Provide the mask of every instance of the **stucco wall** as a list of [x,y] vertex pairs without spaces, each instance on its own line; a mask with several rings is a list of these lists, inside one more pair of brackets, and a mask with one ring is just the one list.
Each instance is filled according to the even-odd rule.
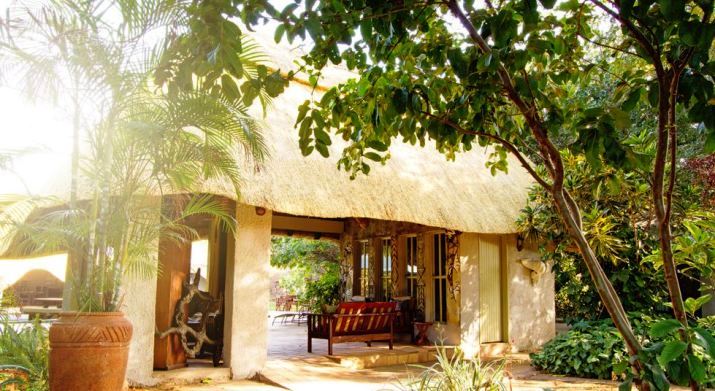
[[123,301],[122,310],[133,326],[133,334],[130,346],[128,365],[126,378],[131,385],[151,385],[156,382],[152,379],[155,324],[155,314],[157,281],[155,276],[147,278],[124,276],[122,283]]
[[237,225],[234,254],[227,264],[225,341],[224,350],[225,359],[231,369],[232,377],[236,379],[252,377],[261,371],[267,359],[267,324],[270,283],[269,273],[271,240],[271,211],[267,211],[263,216],[258,216],[254,207],[239,204],[236,211]]
[[478,265],[479,245],[479,235],[471,233],[463,233],[460,237],[460,244],[459,251],[461,282],[460,317],[460,329],[461,341],[460,345],[466,357],[471,358],[477,355],[479,351],[479,269]]
[[530,270],[521,265],[518,261],[522,259],[540,260],[540,256],[534,247],[528,247],[519,252],[516,248],[516,235],[509,235],[505,237],[508,288],[509,340],[512,350],[525,351],[529,352],[537,349],[555,336],[555,325],[554,276],[549,266],[541,276],[538,282],[533,283],[530,274]]

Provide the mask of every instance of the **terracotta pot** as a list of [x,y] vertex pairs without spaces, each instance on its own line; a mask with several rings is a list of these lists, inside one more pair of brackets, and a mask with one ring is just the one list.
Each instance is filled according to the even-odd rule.
[[66,312],[61,314],[59,320],[52,324],[49,331],[50,352],[49,357],[49,373],[50,387],[51,391],[70,390],[120,391],[123,387],[127,365],[129,346],[132,334],[132,324],[119,312],[89,313]]

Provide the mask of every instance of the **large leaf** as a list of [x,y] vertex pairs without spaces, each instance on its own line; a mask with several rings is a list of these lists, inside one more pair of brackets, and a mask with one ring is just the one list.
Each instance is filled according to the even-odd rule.
[[693,328],[697,338],[694,339],[694,343],[704,348],[705,350],[711,358],[711,359],[715,359],[715,338],[709,331],[698,327]]
[[680,341],[670,341],[664,345],[664,347],[661,353],[658,357],[658,362],[664,367],[666,367],[668,363],[672,361],[683,354],[686,350],[688,345],[684,342]]
[[682,324],[678,321],[674,319],[666,319],[657,322],[652,325],[650,329],[650,336],[654,338],[661,338],[677,330],[682,327]]
[[706,379],[706,370],[702,360],[693,354],[688,354],[688,365],[692,378],[701,385]]

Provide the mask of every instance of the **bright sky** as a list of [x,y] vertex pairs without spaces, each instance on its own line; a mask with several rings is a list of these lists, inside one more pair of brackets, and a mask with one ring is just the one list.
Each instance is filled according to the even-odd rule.
[[50,179],[47,174],[51,172],[58,173],[60,167],[68,169],[65,175],[69,176],[69,172],[71,145],[71,124],[67,115],[59,109],[48,103],[42,102],[31,102],[18,90],[5,86],[0,86],[0,107],[2,107],[2,124],[0,124],[0,137],[3,141],[2,152],[8,151],[32,149],[32,153],[24,154],[15,159],[13,166],[14,173],[0,171],[0,193],[26,193],[23,180],[33,193],[42,188],[44,181]]

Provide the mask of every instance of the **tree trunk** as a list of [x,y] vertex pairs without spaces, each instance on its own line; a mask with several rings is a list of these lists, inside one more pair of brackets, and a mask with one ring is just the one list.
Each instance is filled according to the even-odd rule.
[[[578,206],[563,187],[564,174],[563,163],[560,153],[551,142],[536,109],[524,101],[516,90],[506,69],[500,63],[497,69],[499,80],[507,95],[524,117],[531,131],[539,146],[539,150],[553,183],[547,190],[551,193],[558,212],[567,228],[567,232],[577,244],[601,299],[616,327],[623,337],[630,356],[635,356],[641,349],[640,344],[636,338],[621,302],[610,281],[601,267],[593,251],[587,241],[581,228],[581,216]],[[477,30],[455,0],[451,0],[448,4],[450,10],[468,32],[474,44],[485,53],[491,53],[491,48]],[[642,390],[649,390],[649,385],[638,378],[642,368],[642,363],[636,358],[631,364],[637,386]],[[536,178],[543,187],[543,180]]]

